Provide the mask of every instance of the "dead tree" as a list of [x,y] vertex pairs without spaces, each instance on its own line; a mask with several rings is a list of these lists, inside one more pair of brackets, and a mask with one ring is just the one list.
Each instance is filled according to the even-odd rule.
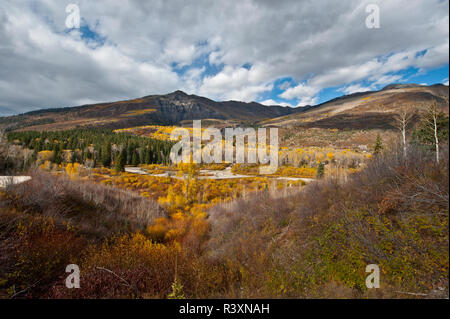
[[438,121],[440,113],[436,101],[435,101],[429,105],[424,115],[424,119],[427,126],[428,126],[432,129],[434,136],[434,140],[436,157],[436,161],[439,165],[439,150]]
[[395,123],[395,127],[401,132],[402,138],[403,153],[405,158],[406,158],[407,154],[407,128],[409,127],[410,123],[413,118],[415,114],[415,110],[412,107],[408,106],[401,106],[398,111],[394,116]]

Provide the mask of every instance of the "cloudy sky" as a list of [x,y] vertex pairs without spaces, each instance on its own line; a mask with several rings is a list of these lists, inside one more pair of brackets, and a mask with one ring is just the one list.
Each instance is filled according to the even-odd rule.
[[[111,1],[55,0],[0,0],[0,115],[20,113],[40,108],[69,106],[134,98],[152,94],[164,94],[178,89],[217,100],[236,100],[295,106],[319,103],[340,95],[360,91],[378,89],[390,83],[448,84],[449,70],[449,0],[341,0],[295,0],[281,1],[265,0],[213,1],[157,0],[147,1],[115,0]],[[378,4],[380,11],[380,28],[366,28],[367,4]],[[80,28],[68,28],[66,8],[71,3],[77,4],[80,14]]]

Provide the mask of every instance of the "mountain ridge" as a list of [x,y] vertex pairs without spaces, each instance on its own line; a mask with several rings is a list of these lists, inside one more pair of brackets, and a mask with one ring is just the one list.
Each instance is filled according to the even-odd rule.
[[149,95],[139,98],[120,101],[99,103],[70,107],[35,110],[23,114],[0,118],[0,125],[11,130],[27,127],[31,129],[56,129],[73,128],[83,126],[94,126],[115,129],[148,124],[175,125],[187,120],[202,119],[235,120],[242,122],[251,123],[261,120],[289,114],[296,112],[294,108],[279,106],[267,106],[256,102],[224,101],[219,102],[203,97],[195,95],[190,95],[182,91],[178,90],[164,95]]
[[333,128],[388,128],[397,107],[404,104],[425,106],[435,100],[441,109],[448,114],[448,103],[449,89],[447,85],[438,84],[427,86],[415,84],[404,84],[392,83],[377,91],[358,92],[338,97],[317,105],[294,108],[275,105],[268,106],[256,102],[224,101],[215,101],[205,97],[188,94],[180,90],[161,95],[149,95],[138,98],[113,102],[108,102],[69,107],[35,110],[23,114],[0,118],[0,127],[10,130],[55,130],[85,127],[98,127],[116,129],[152,124],[165,125],[177,125],[197,119],[207,120],[212,119],[226,123],[268,126],[295,126]]
[[266,126],[276,126],[280,127],[297,126],[335,129],[389,129],[393,127],[394,116],[401,106],[408,106],[418,112],[422,111],[433,102],[436,102],[440,110],[448,115],[449,111],[449,87],[441,84],[435,84],[430,86],[411,84],[390,84],[380,90],[374,91],[358,92],[338,97],[317,105],[308,107],[298,112],[291,114],[268,120],[261,121],[260,124]]

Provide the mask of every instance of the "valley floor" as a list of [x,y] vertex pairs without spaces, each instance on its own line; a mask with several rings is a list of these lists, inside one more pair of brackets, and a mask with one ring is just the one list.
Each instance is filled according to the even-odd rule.
[[[190,165],[178,167],[177,178],[145,175],[141,173],[158,174],[163,168],[156,166],[128,167],[129,172],[120,173],[104,168],[88,169],[68,164],[64,170],[46,172],[44,167],[33,172],[30,180],[9,187],[0,192],[0,294],[5,297],[25,298],[320,298],[448,298],[449,243],[448,234],[448,151],[444,150],[440,164],[436,165],[432,153],[412,149],[404,159],[401,151],[393,149],[371,159],[364,168],[348,176],[346,182],[330,175],[325,179],[310,182],[307,186],[286,188],[286,181],[254,176],[230,179],[197,179],[210,171],[194,170]],[[65,287],[65,266],[73,263],[80,266],[82,289],[70,290]],[[375,263],[380,269],[380,289],[368,289],[366,285],[366,267]]]
[[[217,170],[199,169],[199,179],[215,179],[213,180],[230,179],[252,178],[255,176],[248,175],[236,174],[231,172],[231,167],[228,167],[222,170]],[[140,167],[125,167],[125,171],[130,173],[137,174],[152,176],[157,177],[170,177],[174,178],[183,179],[184,177],[168,172],[157,174],[149,173],[144,169]],[[272,177],[275,179],[281,180],[310,182],[315,179],[309,178],[303,178],[293,177],[281,176],[279,177]]]

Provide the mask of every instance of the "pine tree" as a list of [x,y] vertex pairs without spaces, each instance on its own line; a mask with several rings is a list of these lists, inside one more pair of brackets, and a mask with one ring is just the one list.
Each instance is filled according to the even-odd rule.
[[127,160],[127,152],[125,148],[123,148],[118,157],[116,160],[115,168],[116,172],[123,172],[125,171],[125,167]]
[[71,154],[70,162],[72,163],[72,164],[76,162],[76,151],[72,151]]
[[32,157],[31,157],[33,161],[33,162],[37,160],[38,154],[38,150],[34,149],[33,152]]
[[102,149],[101,145],[96,145],[95,148],[95,161],[102,161],[103,157],[103,147]]
[[57,164],[61,164],[62,160],[61,149],[59,143],[58,143],[54,145],[53,156],[52,162],[53,162]]
[[378,132],[377,137],[374,145],[373,154],[375,155],[380,153],[383,148],[382,140],[380,135]]
[[138,149],[139,160],[139,164],[144,164],[145,162],[145,147],[143,146]]
[[132,155],[132,159],[131,163],[132,162],[131,164],[134,166],[136,166],[140,164],[139,156],[137,152],[135,150]]
[[111,165],[111,144],[108,142],[104,147],[102,154],[102,165],[105,167],[110,167]]
[[131,163],[132,165],[132,157],[134,153],[134,149],[135,149],[133,144],[130,142],[127,146],[127,152],[126,163],[130,165]]
[[440,159],[439,151],[441,143],[448,140],[449,134],[449,117],[444,114],[443,112],[438,109],[437,103],[433,103],[433,104],[429,106],[422,116],[422,120],[418,129],[414,133],[414,137],[415,141],[422,145],[427,146],[435,151],[437,164]]
[[318,179],[322,178],[324,176],[325,170],[325,166],[323,162],[320,162],[318,165],[317,171],[316,175]]
[[145,154],[145,164],[150,164],[151,162],[151,154],[150,147],[148,144]]

